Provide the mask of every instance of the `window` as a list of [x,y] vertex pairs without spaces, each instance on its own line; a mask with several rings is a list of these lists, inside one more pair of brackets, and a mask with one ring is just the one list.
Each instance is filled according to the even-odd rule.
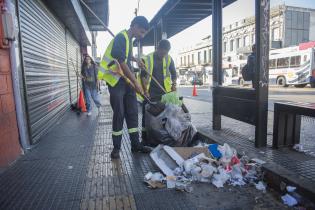
[[190,55],[188,55],[188,67],[191,63],[190,62]]
[[192,65],[194,65],[195,64],[194,59],[194,54],[192,54]]
[[180,64],[182,67],[183,63],[183,58],[181,56],[180,60]]
[[212,50],[209,50],[209,63],[212,63]]
[[184,56],[184,66],[186,66],[186,56]]
[[201,64],[201,52],[198,52],[198,64]]
[[225,54],[227,49],[226,50],[227,45],[226,47],[227,43],[225,42],[224,43],[223,49]]
[[244,46],[249,46],[250,42],[249,44],[249,37],[247,34],[243,39],[243,46],[246,47]]
[[299,67],[301,63],[301,56],[294,56],[290,58],[290,67]]
[[252,44],[256,43],[255,42],[255,34],[252,34],[251,36]]
[[276,59],[273,59],[269,60],[269,69],[272,69],[276,68]]
[[278,41],[280,38],[279,28],[277,27],[278,28],[273,28],[271,32],[271,37],[272,41]]
[[240,48],[240,38],[237,38],[236,41],[236,49]]
[[237,67],[233,67],[232,70],[232,77],[237,77],[238,75],[238,68]]
[[234,40],[230,40],[230,51],[233,52],[234,48]]
[[285,57],[287,58],[279,58],[277,61],[277,67],[280,68],[288,68],[289,66],[289,57]]
[[207,53],[205,49],[204,52],[204,61],[203,59],[204,62],[202,63],[206,63],[207,61]]

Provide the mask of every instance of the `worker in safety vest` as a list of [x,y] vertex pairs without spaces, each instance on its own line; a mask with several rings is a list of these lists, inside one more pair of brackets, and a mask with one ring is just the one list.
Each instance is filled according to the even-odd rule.
[[[135,89],[138,92],[143,93],[143,90],[141,86],[137,81],[131,65],[131,61],[136,61],[140,67],[144,65],[141,60],[135,59],[132,54],[133,38],[139,39],[143,38],[149,28],[148,20],[142,16],[137,16],[132,21],[129,29],[122,31],[116,35],[107,48],[101,62],[98,74],[98,79],[105,80],[108,85],[110,96],[110,102],[113,112],[112,131],[113,149],[111,153],[111,158],[116,159],[120,158],[119,151],[120,153],[124,119],[126,121],[131,142],[131,152],[142,152],[146,153],[151,151],[151,149],[140,144],[138,128],[138,109]],[[125,79],[115,72],[117,68],[116,64],[112,66],[109,65],[115,58],[119,63],[123,73],[128,79],[131,84],[133,84],[135,90],[132,89]]]
[[[146,72],[142,70],[140,75],[140,79],[145,95],[149,96],[152,101],[161,101],[162,95],[166,93],[160,88],[154,80],[153,82],[152,75],[164,89],[167,93],[172,91],[176,91],[176,71],[173,59],[168,54],[171,47],[169,40],[161,40],[158,45],[157,50],[151,53],[144,57],[145,68]],[[142,120],[142,138],[144,142],[146,141],[145,120],[145,101],[143,104],[142,111],[143,115]]]

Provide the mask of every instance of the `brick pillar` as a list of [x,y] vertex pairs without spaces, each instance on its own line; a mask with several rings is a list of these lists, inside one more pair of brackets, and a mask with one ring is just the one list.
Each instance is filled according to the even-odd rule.
[[0,49],[0,167],[4,167],[7,166],[19,156],[21,152],[19,141],[19,136],[16,118],[15,106],[12,83],[10,62],[9,53],[9,49]]

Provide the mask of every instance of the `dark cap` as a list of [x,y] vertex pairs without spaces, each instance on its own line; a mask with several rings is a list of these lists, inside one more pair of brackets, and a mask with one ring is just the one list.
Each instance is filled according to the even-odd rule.
[[147,30],[149,29],[149,23],[147,19],[143,16],[137,16],[132,20],[131,25],[131,27],[135,25],[138,25],[139,27],[144,29]]
[[171,45],[169,41],[165,39],[161,39],[163,40],[160,40],[158,45],[158,49],[163,49],[169,51],[171,49]]

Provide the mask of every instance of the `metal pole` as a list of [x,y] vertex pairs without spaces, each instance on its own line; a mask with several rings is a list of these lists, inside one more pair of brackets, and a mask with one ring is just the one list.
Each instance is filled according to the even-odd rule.
[[263,147],[267,145],[267,137],[268,115],[268,92],[269,70],[269,30],[270,8],[270,0],[256,0],[255,4],[256,20],[256,67],[255,82],[257,82],[256,89],[256,118],[255,141],[255,147]]
[[157,26],[154,26],[153,31],[154,29],[153,33],[154,31],[154,41],[155,51],[157,49],[158,37]]
[[161,39],[167,39],[167,23],[164,18],[162,18],[161,23]]
[[[222,72],[222,0],[215,0],[214,2],[213,0],[212,30],[213,56],[213,87],[214,89],[219,86],[222,85],[222,76],[221,78]],[[221,128],[221,115],[215,113],[217,113],[218,106],[217,106],[215,94],[211,94],[213,95],[213,129],[216,130],[220,130]]]

